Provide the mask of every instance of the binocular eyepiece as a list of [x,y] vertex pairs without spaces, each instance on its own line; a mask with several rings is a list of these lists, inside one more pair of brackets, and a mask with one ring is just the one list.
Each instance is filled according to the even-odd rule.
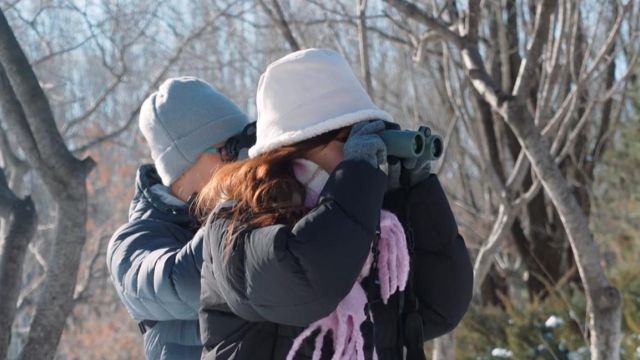
[[430,128],[425,126],[420,126],[417,131],[407,130],[385,130],[378,134],[382,139],[387,147],[387,155],[402,158],[419,158],[425,156],[427,160],[436,160],[443,154],[443,142],[441,136],[432,134]]
[[226,151],[228,155],[231,159],[246,158],[248,157],[248,149],[256,143],[256,122],[251,122],[245,126],[242,132],[230,138],[226,141],[224,146]]

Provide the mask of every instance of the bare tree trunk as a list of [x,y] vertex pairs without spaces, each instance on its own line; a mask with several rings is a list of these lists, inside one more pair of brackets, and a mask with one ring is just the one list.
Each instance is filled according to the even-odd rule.
[[505,308],[504,299],[499,295],[505,296],[509,294],[509,284],[506,278],[501,274],[496,266],[495,261],[492,261],[489,269],[485,277],[480,283],[480,289],[478,290],[481,295],[481,303],[484,305],[490,305],[502,308]]
[[517,211],[511,208],[507,208],[507,205],[504,204],[500,206],[498,215],[493,225],[491,232],[487,241],[481,248],[475,260],[474,267],[474,281],[473,286],[475,295],[480,293],[482,284],[490,270],[493,263],[493,259],[497,252],[501,241],[510,229],[516,217]]
[[356,0],[357,13],[358,19],[358,29],[359,47],[361,70],[361,75],[365,83],[365,87],[369,95],[373,98],[374,95],[370,67],[367,36],[366,15],[367,0]]
[[436,339],[433,350],[432,355],[433,360],[455,360],[455,334],[453,331]]
[[70,175],[69,187],[73,189],[57,199],[58,213],[56,224],[56,237],[48,268],[44,292],[38,300],[36,311],[30,330],[28,339],[20,357],[22,359],[50,359],[54,357],[61,336],[65,325],[65,321],[73,307],[73,298],[83,246],[86,239],[86,230],[85,225],[87,213],[87,204],[85,182],[86,174],[81,173]]
[[[549,217],[546,212],[547,202],[543,192],[538,193],[527,206],[530,230],[529,238],[520,240],[524,240],[518,246],[522,255],[530,275],[527,281],[527,286],[529,291],[529,295],[532,300],[537,297],[545,297],[548,289],[542,280],[552,284],[563,276],[563,259],[565,256],[563,249],[566,249],[566,237],[563,232],[562,225],[558,223],[559,228],[557,232],[552,233],[549,229],[549,224],[554,224],[554,216]],[[531,182],[529,175],[527,181]]]
[[16,305],[20,292],[23,265],[28,246],[35,235],[37,220],[34,204],[30,197],[20,199],[12,192],[7,183],[3,169],[0,168],[0,217],[5,220],[6,234],[0,253],[0,301],[0,359],[6,359],[11,340],[12,326],[16,311]]
[[509,106],[505,118],[516,134],[550,198],[557,209],[569,237],[570,242],[575,255],[576,263],[584,285],[588,301],[589,324],[591,332],[591,353],[594,359],[613,359],[619,357],[621,335],[621,308],[622,300],[619,291],[609,283],[600,262],[600,254],[589,228],[587,219],[578,203],[572,190],[555,163],[549,152],[549,144],[541,135],[532,122],[522,121],[519,115],[525,110],[518,106]]
[[95,164],[92,159],[78,160],[68,150],[58,130],[47,98],[43,91],[29,62],[17,41],[3,13],[0,10],[0,86],[0,97],[4,100],[15,98],[22,113],[15,111],[9,113],[4,120],[9,130],[18,140],[29,162],[38,173],[58,206],[55,235],[42,294],[38,302],[26,345],[19,356],[24,359],[52,359],[55,355],[60,338],[65,325],[65,320],[71,311],[74,290],[82,251],[86,236],[85,224],[87,215],[86,178]]

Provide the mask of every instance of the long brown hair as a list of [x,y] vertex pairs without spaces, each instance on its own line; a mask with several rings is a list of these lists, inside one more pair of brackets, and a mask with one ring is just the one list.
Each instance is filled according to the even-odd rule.
[[227,259],[234,246],[237,225],[241,224],[250,228],[267,226],[277,224],[293,225],[305,214],[304,201],[306,194],[304,187],[296,178],[293,169],[293,159],[305,157],[310,150],[319,147],[326,146],[333,140],[345,141],[349,133],[349,128],[342,128],[323,134],[302,142],[278,148],[255,157],[226,164],[219,168],[211,179],[198,194],[195,203],[196,213],[204,224],[218,204],[226,200],[236,201],[232,208],[215,215],[224,216],[231,220],[225,242],[225,259]]

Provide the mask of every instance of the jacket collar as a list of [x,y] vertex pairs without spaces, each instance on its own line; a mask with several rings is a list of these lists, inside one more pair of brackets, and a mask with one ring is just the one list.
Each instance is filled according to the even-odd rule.
[[136,213],[153,213],[154,217],[159,217],[162,219],[166,219],[172,222],[191,222],[192,220],[189,211],[189,207],[186,203],[182,205],[165,201],[162,194],[152,190],[153,185],[163,184],[153,164],[146,164],[139,167],[136,176],[136,192],[130,208],[130,220],[137,218]]

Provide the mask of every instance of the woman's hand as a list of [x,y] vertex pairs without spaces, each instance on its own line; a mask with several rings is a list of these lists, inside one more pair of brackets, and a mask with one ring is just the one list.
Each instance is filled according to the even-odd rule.
[[388,179],[389,179],[388,186],[389,190],[396,190],[403,186],[411,187],[427,178],[431,173],[431,165],[432,161],[423,156],[418,158],[404,159],[395,158],[389,162]]
[[381,164],[386,163],[387,151],[385,143],[377,134],[387,128],[383,120],[375,120],[373,121],[364,121],[354,125],[349,136],[344,146],[344,160],[364,160],[376,168]]
[[418,183],[429,177],[431,173],[431,165],[432,161],[425,156],[422,156],[416,159],[409,159],[403,161],[403,167],[402,171],[406,173],[401,176],[408,176],[408,182],[409,186],[413,186]]

